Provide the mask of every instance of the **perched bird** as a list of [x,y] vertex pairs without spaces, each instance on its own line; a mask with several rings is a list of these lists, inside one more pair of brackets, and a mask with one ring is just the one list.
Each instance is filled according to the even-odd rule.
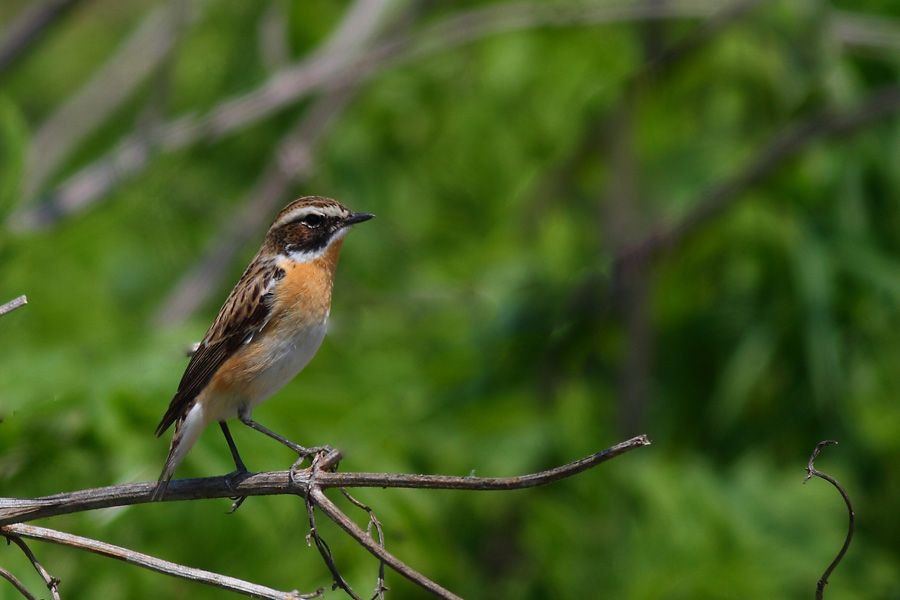
[[334,275],[344,237],[351,226],[373,218],[373,214],[352,212],[335,200],[310,195],[291,202],[279,213],[267,233],[261,247],[230,294],[190,360],[174,396],[155,433],[160,437],[174,422],[175,430],[168,455],[154,494],[154,499],[162,499],[175,470],[208,424],[217,420],[226,439],[238,473],[247,472],[226,423],[227,419],[236,417],[244,424],[271,437],[304,456],[316,450],[302,447],[250,419],[253,407],[277,392],[307,365],[318,349],[324,337],[330,308]]

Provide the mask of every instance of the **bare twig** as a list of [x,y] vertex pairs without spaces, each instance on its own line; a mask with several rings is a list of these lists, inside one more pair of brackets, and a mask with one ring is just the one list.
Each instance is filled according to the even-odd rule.
[[618,3],[602,2],[569,6],[534,2],[515,2],[467,11],[446,18],[414,35],[396,36],[363,53],[340,51],[316,54],[304,61],[276,72],[258,88],[250,92],[227,99],[202,116],[185,115],[159,126],[151,136],[132,134],[107,154],[65,180],[39,205],[25,208],[10,215],[9,222],[15,229],[25,230],[49,226],[65,216],[83,210],[108,194],[111,189],[122,181],[146,168],[151,147],[170,152],[207,140],[216,140],[259,121],[321,89],[347,85],[347,78],[360,81],[387,67],[427,56],[494,35],[533,28],[584,26],[655,19],[696,18],[716,14],[721,3],[710,0],[698,0],[660,3],[655,0],[636,2],[622,0]]
[[8,581],[28,600],[37,600],[28,590],[21,581],[10,572],[0,566],[0,577],[2,577]]
[[305,503],[310,530],[307,535],[307,543],[313,542],[323,559],[332,576],[332,590],[341,589],[349,596],[355,600],[362,600],[361,598],[344,579],[334,561],[332,553],[330,548],[323,538],[319,535],[315,519],[315,506],[311,498],[308,494]]
[[[372,508],[355,498],[344,488],[340,488],[341,493],[353,504],[367,513],[369,518],[366,533],[383,548],[385,548],[384,535],[382,524],[377,518]],[[385,564],[383,560],[379,560],[379,572],[372,600],[384,600],[384,594],[388,589],[385,584]],[[377,541],[373,532],[377,533]]]
[[314,598],[321,596],[322,590],[308,594],[300,594],[296,591],[286,592],[280,591],[234,578],[199,569],[184,566],[114,545],[81,536],[66,533],[51,529],[24,524],[10,524],[2,527],[0,531],[14,541],[22,537],[49,542],[91,552],[164,574],[200,583],[250,596],[275,600],[296,600]]
[[[207,498],[226,498],[234,496],[279,495],[298,495],[306,498],[361,544],[369,552],[406,578],[443,598],[458,598],[453,594],[410,567],[385,549],[382,538],[376,542],[371,535],[359,527],[324,495],[326,488],[360,487],[390,487],[469,490],[510,490],[544,485],[576,474],[630,451],[651,444],[645,435],[641,435],[566,465],[524,476],[493,478],[456,476],[378,473],[341,473],[332,471],[340,457],[339,451],[333,451],[320,459],[313,468],[295,473],[290,470],[251,474],[235,483],[228,477],[218,477],[172,481],[165,501]],[[156,485],[152,482],[120,485],[59,494],[35,499],[0,498],[0,531],[25,536],[42,529],[22,529],[20,524],[39,518],[110,507],[131,505],[151,502]],[[310,536],[316,543],[331,570],[330,552],[320,538]],[[86,549],[105,548],[101,553],[109,552],[109,547],[85,538]],[[56,541],[67,535],[55,532],[40,538]],[[128,556],[128,550],[113,547],[117,558]],[[164,572],[174,575],[180,566],[176,565]],[[342,580],[334,568],[335,583]],[[310,523],[315,532],[314,517]],[[159,561],[147,556],[148,561]]]
[[26,543],[15,533],[2,528],[0,532],[6,537],[8,541],[17,545],[27,557],[37,572],[45,582],[53,600],[60,600],[60,595],[58,589],[60,581],[49,573],[37,559]]
[[24,294],[14,299],[1,305],[0,306],[0,316],[7,314],[27,304],[27,298]]
[[0,75],[6,70],[48,31],[50,27],[62,17],[67,11],[75,6],[79,0],[47,0],[40,2],[33,2],[24,10],[0,36]]
[[822,600],[828,579],[834,570],[843,559],[851,543],[854,534],[855,524],[855,513],[849,496],[841,484],[831,476],[816,469],[813,463],[823,448],[830,445],[837,445],[838,441],[830,440],[825,440],[818,443],[810,456],[806,470],[807,474],[804,483],[813,477],[817,477],[826,480],[838,490],[846,505],[849,517],[848,530],[843,544],[839,552],[823,573],[816,586],[816,600]]
[[314,503],[340,527],[344,530],[374,556],[388,565],[398,573],[424,589],[442,598],[450,600],[461,600],[458,596],[414,570],[390,553],[381,545],[373,541],[366,532],[357,525],[326,497],[322,489],[316,485],[309,488],[309,496]]
[[[315,483],[322,489],[346,487],[445,489],[489,491],[520,489],[543,485],[578,474],[634,449],[650,445],[648,437],[641,435],[571,463],[541,472],[522,476],[497,478],[460,476],[351,472],[320,472]],[[41,518],[116,506],[126,506],[151,502],[156,482],[126,484],[69,492],[33,499],[0,498],[0,526],[12,523],[26,522]],[[235,483],[230,483],[226,477],[214,477],[171,481],[164,501],[191,500],[206,498],[228,498],[236,495],[245,496],[304,494],[309,485],[309,474],[305,471],[295,473],[293,479],[289,470],[253,473]]]

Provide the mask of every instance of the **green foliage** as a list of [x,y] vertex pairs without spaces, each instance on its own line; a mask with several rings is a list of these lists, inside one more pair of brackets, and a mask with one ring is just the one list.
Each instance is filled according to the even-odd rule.
[[24,167],[26,142],[26,126],[14,103],[6,97],[0,96],[0,218],[5,219],[15,204],[19,195],[20,179]]
[[[637,226],[611,224],[613,127],[597,128],[628,95],[630,77],[642,65],[647,28],[637,23],[505,33],[385,70],[367,82],[318,149],[315,174],[291,192],[330,195],[379,217],[350,234],[338,273],[330,334],[316,358],[298,378],[254,413],[259,421],[305,444],[330,443],[345,450],[345,470],[507,475],[538,471],[623,440],[623,366],[634,341],[621,307],[614,302],[616,235],[635,242],[655,224],[675,222],[693,209],[703,191],[738,171],[789,122],[853,105],[900,75],[896,54],[854,51],[835,41],[826,4],[786,1],[766,4],[636,91],[632,113]],[[900,444],[900,260],[900,122],[891,117],[852,137],[823,139],[742,194],[736,204],[653,264],[647,316],[652,334],[642,426],[655,445],[548,488],[497,494],[395,490],[360,491],[384,523],[390,550],[466,598],[808,598],[843,538],[847,518],[838,495],[821,480],[801,485],[807,455],[819,439],[838,438],[818,464],[845,484],[857,505],[860,532],[827,591],[834,598],[900,597],[900,471],[895,467]],[[0,494],[24,497],[157,477],[168,446],[151,434],[182,374],[184,347],[200,337],[262,236],[257,231],[211,302],[185,326],[158,329],[152,317],[179,278],[232,220],[290,124],[308,105],[302,102],[233,135],[153,158],[146,170],[115,188],[103,201],[43,232],[0,231],[0,302],[26,292],[31,304],[0,319]],[[316,551],[307,547],[304,508],[293,498],[252,498],[234,515],[225,517],[226,501],[148,505],[56,518],[49,525],[282,589],[313,590],[330,582]],[[0,100],[0,218],[23,203],[21,193],[30,134],[110,56],[153,4],[97,0],[82,4],[3,78]],[[267,79],[255,42],[264,5],[210,0],[199,21],[184,34],[172,65],[165,118],[203,112]],[[71,550],[33,544],[68,598],[219,598],[221,593]],[[80,146],[54,176],[55,183],[101,156],[133,129],[154,86],[150,84]],[[284,2],[291,54],[304,57],[329,35],[342,13],[333,2]],[[362,594],[375,584],[376,562],[334,527],[322,527],[345,575]],[[191,453],[178,476],[221,475],[232,468],[219,432],[210,429]],[[239,426],[235,437],[251,470],[285,468],[293,459],[286,450]],[[41,585],[13,548],[0,548],[0,561],[38,591]],[[841,8],[900,19],[895,3],[865,0]],[[663,39],[676,42],[699,25],[690,20],[662,24]],[[390,598],[421,598],[420,590],[389,573]],[[422,23],[451,9],[424,3]],[[16,596],[0,584],[0,600]]]

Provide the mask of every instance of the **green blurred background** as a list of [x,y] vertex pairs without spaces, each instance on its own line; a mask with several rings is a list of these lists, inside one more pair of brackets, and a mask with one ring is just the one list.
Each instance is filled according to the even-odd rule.
[[[384,523],[390,551],[466,598],[806,598],[845,537],[847,514],[836,491],[819,479],[801,486],[808,454],[821,438],[838,439],[817,464],[845,484],[857,506],[858,534],[827,590],[828,598],[900,598],[900,120],[900,3],[882,0],[722,2],[449,2],[400,0],[144,1],[89,0],[58,2],[45,27],[10,47],[11,35],[42,7],[38,2],[7,0],[0,5],[0,32],[6,31],[0,74],[0,302],[27,293],[30,305],[0,319],[0,495],[23,497],[156,478],[169,443],[152,435],[185,367],[184,349],[202,335],[282,204],[305,193],[331,196],[379,218],[354,231],[345,245],[335,287],[332,328],[316,359],[294,382],[254,412],[259,421],[304,444],[331,443],[345,452],[344,470],[510,475],[548,468],[646,432],[654,445],[543,489],[497,493],[361,489]],[[40,523],[281,589],[310,591],[331,582],[317,551],[307,547],[305,509],[295,498],[252,498],[232,517],[224,500],[138,506],[56,518]],[[31,543],[68,598],[219,598],[225,593],[73,550]],[[377,562],[322,517],[322,531],[346,577],[363,596],[374,587]],[[220,433],[211,427],[179,470],[178,476],[217,475],[233,469]],[[293,462],[289,451],[239,425],[232,430],[251,470],[281,469]],[[37,592],[47,592],[15,547],[2,547],[0,561]],[[389,598],[418,598],[425,593],[389,571]],[[0,599],[19,597],[2,581]]]

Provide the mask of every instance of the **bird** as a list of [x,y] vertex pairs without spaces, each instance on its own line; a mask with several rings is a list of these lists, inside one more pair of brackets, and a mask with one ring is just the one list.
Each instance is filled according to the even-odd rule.
[[303,458],[321,449],[304,447],[259,424],[251,418],[253,408],[277,392],[303,370],[316,353],[324,338],[330,311],[334,275],[344,238],[351,227],[375,217],[371,213],[353,212],[334,199],[317,196],[305,196],[291,202],[279,212],[266,234],[262,245],[223,304],[212,324],[192,355],[175,393],[156,430],[157,438],[174,424],[174,432],[164,466],[153,493],[153,500],[162,500],[175,471],[207,425],[217,421],[230,450],[236,469],[232,475],[247,473],[226,421],[233,418],[291,448]]

